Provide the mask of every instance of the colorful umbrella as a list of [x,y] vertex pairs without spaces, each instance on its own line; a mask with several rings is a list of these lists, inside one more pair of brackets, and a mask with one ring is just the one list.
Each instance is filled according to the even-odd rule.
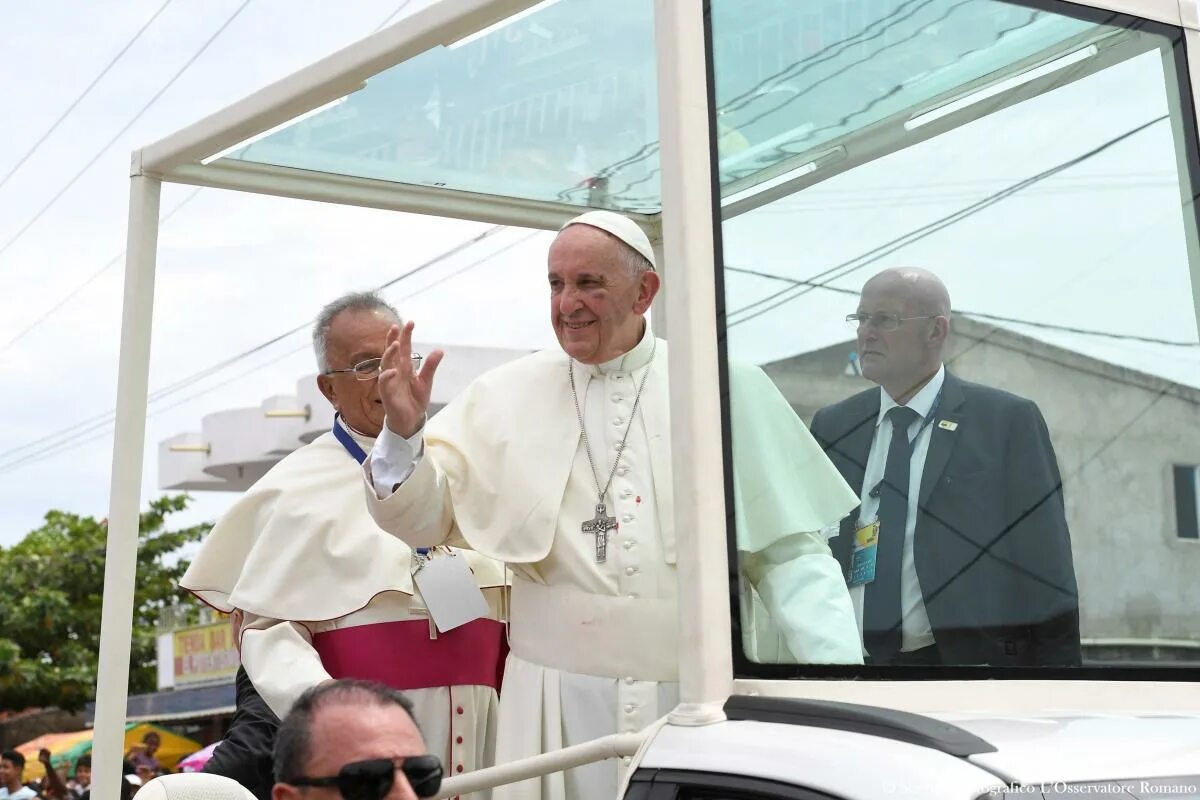
[[[89,730],[44,735],[18,746],[17,750],[26,756],[25,781],[38,780],[44,776],[44,768],[37,759],[38,751],[43,748],[51,750],[51,765],[61,773],[71,774],[78,758],[91,752],[93,731]],[[201,743],[150,723],[128,723],[126,727],[124,746],[127,752],[134,744],[141,743],[145,734],[152,731],[158,733],[161,742],[155,756],[163,767],[174,770],[185,755],[195,752],[201,747]]]
[[211,758],[215,749],[220,742],[219,741],[205,747],[197,752],[190,755],[178,762],[177,769],[181,772],[198,772],[202,770],[204,766]]
[[45,734],[18,746],[16,750],[26,757],[24,776],[25,780],[30,781],[42,778],[45,773],[43,765],[38,761],[38,754],[42,748],[51,750],[51,764],[62,773],[64,764],[69,768],[68,772],[73,772],[74,762],[64,759],[62,754],[75,748],[81,743],[85,742],[90,746],[93,734],[91,729],[79,731]]

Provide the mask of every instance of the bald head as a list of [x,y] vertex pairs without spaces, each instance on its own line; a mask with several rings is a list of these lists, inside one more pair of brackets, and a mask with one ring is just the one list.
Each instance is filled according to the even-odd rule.
[[925,314],[949,317],[951,312],[951,303],[949,293],[945,285],[933,272],[917,267],[898,267],[884,270],[868,280],[863,289],[864,294],[873,286],[903,298],[908,306],[905,316],[911,314]]
[[867,281],[862,290],[858,310],[865,320],[858,328],[858,349],[863,375],[883,387],[894,400],[903,403],[936,373],[942,362],[942,353],[948,337],[951,306],[948,290],[939,278],[927,270],[911,267],[886,269]]

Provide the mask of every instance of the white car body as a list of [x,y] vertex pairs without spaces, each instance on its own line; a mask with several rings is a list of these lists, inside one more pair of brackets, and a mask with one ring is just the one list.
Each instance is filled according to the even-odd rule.
[[[1010,717],[987,714],[914,715],[866,706],[757,697],[731,699],[728,721],[697,727],[663,725],[643,747],[634,764],[625,800],[666,800],[673,797],[831,797],[849,800],[876,800],[884,797],[962,800],[990,797],[1118,796],[1124,798],[1200,798],[1200,715],[1058,713]],[[786,718],[788,709],[825,715],[823,719]],[[935,735],[927,739],[920,728]]]

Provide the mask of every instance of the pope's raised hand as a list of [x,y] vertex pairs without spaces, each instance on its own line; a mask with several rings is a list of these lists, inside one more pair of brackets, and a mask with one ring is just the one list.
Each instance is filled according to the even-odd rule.
[[406,438],[413,436],[423,426],[430,400],[434,375],[444,354],[441,350],[434,350],[425,359],[419,372],[413,369],[411,344],[414,323],[409,321],[402,328],[398,325],[393,325],[388,333],[379,376],[379,391],[386,415],[386,425],[393,433]]

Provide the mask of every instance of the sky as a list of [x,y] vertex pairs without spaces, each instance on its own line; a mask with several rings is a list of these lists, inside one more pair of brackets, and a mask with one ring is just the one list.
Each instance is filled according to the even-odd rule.
[[[115,405],[130,153],[374,31],[400,8],[394,23],[432,0],[363,0],[337,4],[311,0],[176,0],[167,4],[145,32],[0,189],[0,248],[13,238],[95,157],[91,167],[0,256],[0,368],[6,390],[0,408],[0,546],[9,546],[38,526],[50,508],[103,517],[107,509],[112,451],[111,427],[101,424]],[[346,290],[376,288],[490,226],[215,190],[164,184],[162,214],[184,204],[161,228],[155,299],[150,391],[174,384],[311,320],[321,305]],[[165,5],[162,0],[83,3],[49,0],[7,5],[5,46],[0,49],[0,85],[9,108],[21,110],[0,131],[0,177],[10,171],[144,24]],[[480,281],[479,266],[447,280],[448,275],[530,233],[506,231],[386,292],[418,326],[422,340],[450,344],[495,342],[498,331],[463,321],[488,319],[500,303],[514,308],[498,337],[515,347],[539,348],[553,342],[542,313],[546,235],[538,234],[489,262],[488,292],[462,292]],[[156,450],[159,440],[199,428],[204,414],[258,404],[267,396],[292,393],[298,379],[315,371],[307,330],[150,405],[142,501],[158,494]],[[212,519],[235,498],[228,493],[196,494],[192,511],[175,518],[182,524]],[[124,134],[104,148],[232,16],[226,28]]]
[[[18,123],[0,127],[0,369],[0,547],[19,541],[52,508],[103,517],[107,506],[113,441],[107,415],[115,405],[130,153],[435,0],[363,0],[337,4],[312,0],[133,0],[97,3],[48,0],[7,7],[5,46],[0,49],[0,85]],[[842,263],[859,268],[833,278],[832,286],[853,292],[876,270],[900,264],[922,264],[943,275],[958,309],[1033,321],[1009,327],[1061,346],[1190,385],[1200,386],[1200,353],[1185,243],[1191,236],[1180,212],[1175,134],[1161,123],[994,206],[868,262],[863,255],[1164,114],[1169,106],[1161,65],[1153,53],[845,174],[725,224],[726,263],[792,279],[811,279]],[[324,302],[345,291],[381,286],[487,229],[486,225],[165,184],[157,273],[143,500],[157,495],[157,443],[179,433],[199,430],[203,416],[289,393],[314,367],[305,329],[200,379],[196,375],[307,323]],[[549,234],[509,229],[386,290],[386,296],[417,324],[419,342],[529,349],[554,345],[545,315],[544,260]],[[854,308],[854,297],[818,290],[757,317],[733,315],[730,352],[760,364],[850,338],[842,318]],[[780,280],[727,273],[727,308],[734,312],[780,290]],[[228,493],[200,493],[178,525],[213,519],[235,498]],[[44,142],[37,143],[138,30],[157,13],[142,35]],[[1059,331],[1046,326],[1064,326],[1193,343],[1176,347]]]
[[[955,310],[1030,321],[1036,325],[1005,325],[1024,334],[1113,363],[1192,386],[1200,386],[1200,353],[1179,186],[1175,139],[1165,119],[1102,149],[1128,132],[1167,114],[1168,104],[1159,55],[1151,51],[1098,74],[982,118],[725,223],[725,264],[794,279],[820,279],[836,289],[857,291],[868,277],[886,266],[917,265],[933,270],[948,285]],[[849,338],[843,318],[857,306],[855,297],[818,289],[779,306],[754,306],[757,299],[779,291],[780,281],[741,274],[727,283],[732,352],[755,362],[773,361]],[[935,224],[1003,190],[1096,150],[1097,154],[942,228]],[[1190,347],[1158,345],[1118,337],[1143,337],[1190,343]],[[929,226],[930,234],[890,248],[888,244]],[[1112,334],[1104,337],[1069,333],[1048,326],[1070,327]],[[879,259],[865,258],[881,247],[888,251]]]

